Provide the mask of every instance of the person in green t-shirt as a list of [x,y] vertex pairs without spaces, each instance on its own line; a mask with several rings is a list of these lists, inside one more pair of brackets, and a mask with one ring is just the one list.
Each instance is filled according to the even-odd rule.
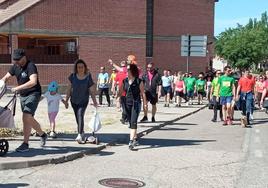
[[198,77],[200,79],[196,80],[195,89],[196,94],[197,92],[198,100],[198,104],[203,104],[203,97],[207,94],[205,93],[206,81],[204,79],[204,74],[205,73],[201,72]]
[[231,105],[233,100],[235,96],[235,80],[234,78],[230,76],[231,72],[232,71],[230,66],[225,66],[224,70],[225,74],[219,78],[218,82],[219,84],[218,89],[219,87],[220,103],[222,105],[222,109],[224,117],[224,121],[223,125],[232,125],[232,121],[231,116],[232,118],[232,112]]
[[222,106],[220,105],[219,94],[219,85],[218,81],[221,74],[221,72],[222,71],[218,70],[216,72],[216,77],[213,79],[212,84],[211,91],[210,93],[213,104],[213,109],[214,113],[213,117],[211,121],[213,122],[217,122],[217,111],[219,108],[220,112],[220,117],[221,121],[223,121]]
[[193,76],[192,78],[192,74],[193,73],[189,72],[189,77],[185,79],[185,82],[187,95],[189,102],[189,103],[187,101],[187,105],[190,104],[193,104],[192,99],[193,101],[195,86],[196,80]]

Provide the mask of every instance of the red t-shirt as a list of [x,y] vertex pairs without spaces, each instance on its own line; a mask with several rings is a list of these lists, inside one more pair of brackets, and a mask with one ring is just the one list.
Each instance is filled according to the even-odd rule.
[[255,79],[252,75],[252,77],[243,77],[239,79],[238,86],[239,84],[241,88],[241,92],[248,92],[253,91],[253,90],[255,83]]
[[[122,71],[118,72],[115,78],[115,81],[116,83],[119,87],[120,89],[121,85],[122,87],[123,81],[127,76],[127,69],[126,68],[122,70],[124,71]],[[123,90],[122,96],[125,96],[126,94]]]

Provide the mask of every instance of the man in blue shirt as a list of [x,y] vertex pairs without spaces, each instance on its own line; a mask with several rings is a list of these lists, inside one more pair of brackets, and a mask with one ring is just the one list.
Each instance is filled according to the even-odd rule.
[[98,76],[97,87],[99,91],[99,104],[102,105],[102,97],[103,93],[105,94],[108,104],[109,108],[110,107],[110,103],[109,88],[109,76],[107,72],[105,72],[105,67],[101,67],[100,70],[100,72]]

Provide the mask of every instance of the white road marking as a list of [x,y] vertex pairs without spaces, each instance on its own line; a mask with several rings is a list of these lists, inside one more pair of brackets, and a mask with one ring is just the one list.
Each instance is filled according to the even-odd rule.
[[255,150],[255,157],[262,158],[263,156],[263,152],[260,150]]

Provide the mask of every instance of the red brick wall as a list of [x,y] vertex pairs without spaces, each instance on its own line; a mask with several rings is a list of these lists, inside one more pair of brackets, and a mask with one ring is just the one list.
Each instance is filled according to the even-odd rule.
[[[159,0],[155,0],[154,8],[154,35],[163,36],[179,36],[178,40],[160,41],[156,39],[154,42],[154,56],[153,61],[161,67],[165,67],[174,70],[179,70],[186,71],[186,57],[181,57],[180,46],[180,36],[185,34],[200,35],[208,35],[209,41],[213,40],[214,32],[214,0],[164,0],[166,1]],[[210,53],[208,57],[202,58],[204,57],[199,58],[193,57],[190,58],[190,70],[196,73],[200,71],[205,71],[205,69],[208,64]]]
[[[45,0],[25,13],[25,25],[26,29],[35,29],[66,32],[114,32],[130,34],[145,34],[146,30],[146,0],[72,0]],[[145,65],[145,39],[106,38],[85,36],[83,37],[79,37],[79,42],[78,46],[79,50],[79,57],[86,61],[94,78],[95,78],[100,66],[106,66],[109,72],[107,60],[111,57],[116,63],[126,59],[127,54],[134,54],[137,58],[140,65]],[[40,77],[42,80],[42,75],[47,76],[51,76],[42,73],[47,70],[44,68],[40,68]],[[58,67],[54,67],[52,72],[58,72],[63,71]],[[59,74],[52,74],[52,76],[62,81],[62,78],[58,78]],[[64,69],[63,74],[67,73]]]
[[127,55],[132,54],[136,56],[138,64],[143,68],[145,65],[145,39],[122,39],[102,38],[80,37],[79,42],[79,54],[80,58],[84,59],[88,65],[89,68],[95,78],[96,78],[96,74],[99,70],[100,66],[105,66],[107,71],[110,73],[111,71],[111,67],[107,62],[110,57],[115,63],[119,63],[123,60],[126,60]]
[[46,0],[25,13],[25,18],[26,28],[35,29],[42,29],[84,32],[116,32],[139,33],[145,33],[146,15],[146,0]]

